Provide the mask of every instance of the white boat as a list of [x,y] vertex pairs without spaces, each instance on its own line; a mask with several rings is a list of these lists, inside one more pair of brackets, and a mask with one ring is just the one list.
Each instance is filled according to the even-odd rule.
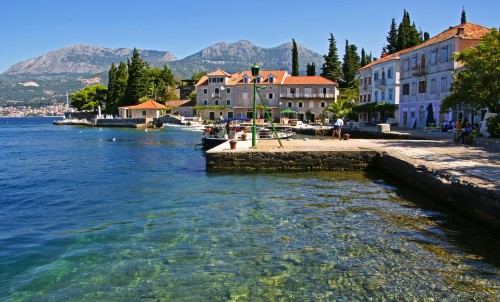
[[194,124],[187,122],[189,123],[179,124],[164,124],[164,127],[169,128],[173,128],[181,130],[194,131],[204,131],[207,127],[206,125],[198,124]]

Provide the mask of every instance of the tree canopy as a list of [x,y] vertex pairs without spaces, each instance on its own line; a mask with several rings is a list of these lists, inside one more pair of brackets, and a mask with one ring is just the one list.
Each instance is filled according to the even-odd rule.
[[358,69],[360,68],[360,57],[357,52],[357,47],[354,45],[349,45],[348,39],[346,40],[345,51],[342,67],[343,78],[343,82],[339,83],[342,88],[352,86]]
[[329,50],[328,54],[324,56],[325,63],[323,64],[321,76],[322,76],[338,83],[342,77],[341,63],[338,56],[336,42],[333,34],[330,34],[329,45]]
[[98,85],[88,86],[76,92],[69,95],[69,97],[72,101],[70,105],[75,108],[79,111],[84,110],[94,110],[98,107],[103,105],[106,100],[107,90],[105,86],[101,84],[96,84]]
[[426,32],[422,32],[418,30],[414,22],[412,23],[408,12],[404,10],[402,21],[400,22],[398,27],[396,27],[396,23],[394,17],[391,22],[390,29],[386,38],[388,44],[384,46],[382,51],[386,53],[391,54],[407,48],[415,46],[421,43],[425,40],[429,38],[429,34]]
[[316,74],[315,63],[311,63],[309,64],[308,62],[307,67],[307,76],[315,76]]
[[464,64],[465,69],[459,72],[454,74],[454,81],[452,85],[450,95],[444,98],[440,110],[445,112],[452,108],[463,107],[467,107],[475,111],[484,108],[488,108],[493,112],[500,112],[500,36],[497,29],[493,27],[492,31],[485,35],[475,47],[471,47],[464,50],[459,54],[454,54],[454,59]]

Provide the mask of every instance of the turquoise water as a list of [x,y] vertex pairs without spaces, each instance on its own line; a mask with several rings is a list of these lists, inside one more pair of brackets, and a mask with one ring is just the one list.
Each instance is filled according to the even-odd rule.
[[53,126],[49,118],[2,118],[0,124],[0,300],[5,301],[430,301],[495,301],[500,292],[500,244],[492,236],[453,213],[434,204],[431,199],[400,186],[381,175],[360,173],[205,173],[204,152],[193,148],[201,136],[194,132]]

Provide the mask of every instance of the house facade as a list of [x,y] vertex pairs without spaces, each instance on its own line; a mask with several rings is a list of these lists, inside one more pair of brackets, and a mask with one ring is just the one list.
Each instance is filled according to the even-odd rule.
[[232,74],[219,69],[201,78],[196,85],[197,101],[197,114],[203,119],[214,120],[239,116],[253,118],[253,94],[254,81],[257,86],[256,103],[257,107],[256,118],[263,119],[268,119],[264,110],[264,103],[271,118],[276,121],[280,120],[281,111],[290,108],[296,112],[295,118],[302,120],[313,120],[320,117],[326,107],[337,99],[339,93],[337,83],[319,76],[308,77],[304,76],[290,76],[287,71],[260,71],[258,76],[254,78],[249,70]]
[[[445,120],[456,120],[464,118],[461,111],[445,113],[440,111],[441,100],[448,95],[453,81],[453,72],[458,72],[464,66],[452,58],[453,53],[460,52],[466,48],[475,46],[490,29],[470,23],[464,23],[448,29],[428,40],[414,47],[405,49],[393,54],[387,55],[383,54],[381,58],[365,66],[359,70],[357,75],[360,80],[359,99],[359,105],[375,102],[384,102],[399,105],[399,109],[394,116],[395,120],[400,126],[421,128],[425,127],[427,118],[431,106],[436,125]],[[371,119],[382,120],[379,112],[373,112],[369,117],[367,113],[361,113],[359,117],[360,122],[369,123]]]
[[[393,54],[382,54],[381,58],[365,66],[358,71],[359,85],[359,95],[358,104],[361,105],[378,102],[379,103],[387,103],[395,105],[399,105],[400,91],[400,85],[399,81],[400,75],[400,62],[399,58],[401,51]],[[391,117],[393,123],[398,123],[398,109],[392,116],[384,116],[379,112],[361,112],[358,118],[361,123],[369,123],[373,120],[386,122]]]
[[119,116],[123,118],[145,118],[147,122],[151,121],[155,118],[158,118],[164,115],[164,113],[167,107],[152,100],[150,100],[140,104],[131,106],[127,106],[119,107]]
[[441,100],[449,95],[451,85],[453,81],[453,73],[463,68],[463,64],[454,60],[452,54],[460,52],[466,48],[477,45],[482,37],[490,31],[490,29],[471,23],[464,23],[457,26],[449,28],[431,39],[405,51],[400,56],[400,98],[399,119],[402,126],[422,128],[426,126],[427,115],[431,112],[430,107],[436,124],[440,124],[444,120],[458,120],[463,118],[463,112],[459,111],[446,113],[440,111]]

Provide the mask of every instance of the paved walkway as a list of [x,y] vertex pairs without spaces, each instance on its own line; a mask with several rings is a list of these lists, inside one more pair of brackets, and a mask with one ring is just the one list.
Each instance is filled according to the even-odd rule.
[[[367,139],[333,140],[329,137],[311,137],[304,139],[281,140],[284,148],[279,148],[278,140],[262,140],[257,142],[257,150],[270,152],[305,151],[342,151],[373,150],[386,152],[409,161],[416,165],[422,165],[432,170],[444,171],[460,178],[494,190],[500,190],[500,154],[498,149],[459,144],[452,141],[453,134],[445,132],[425,132],[419,129],[395,128],[390,132],[412,135],[419,138],[423,137],[427,140]],[[238,152],[251,150],[251,142],[238,142]],[[222,145],[219,149],[229,149],[229,146]]]

